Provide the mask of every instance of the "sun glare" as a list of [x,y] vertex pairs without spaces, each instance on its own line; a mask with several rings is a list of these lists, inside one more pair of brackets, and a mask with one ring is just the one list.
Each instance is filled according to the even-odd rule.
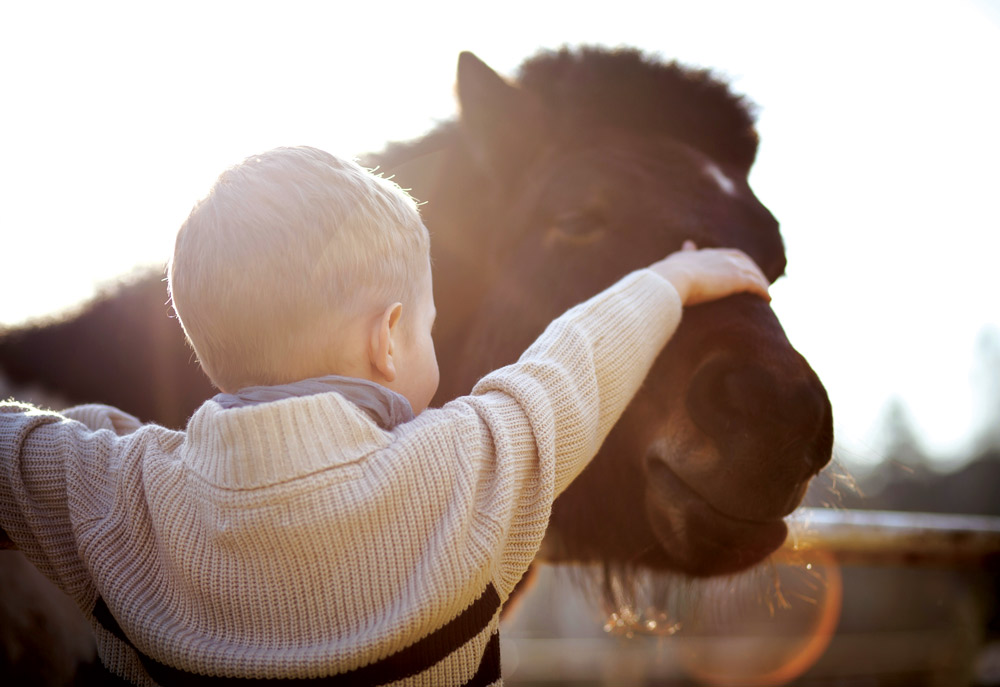
[[[0,170],[1,288],[0,326],[68,307],[137,264],[161,265],[170,254],[173,232],[219,172],[248,155],[279,145],[311,144],[350,157],[418,136],[454,113],[453,86],[457,54],[469,48],[505,74],[539,48],[582,43],[635,46],[663,56],[713,68],[760,105],[761,150],[751,179],[760,198],[780,218],[789,259],[788,277],[776,287],[774,305],[791,339],[824,379],[833,401],[839,439],[865,454],[871,429],[889,396],[903,396],[934,450],[953,451],[968,432],[970,355],[982,327],[1000,327],[992,258],[1000,251],[993,160],[1000,156],[1000,98],[992,85],[1000,51],[998,26],[973,4],[921,5],[890,3],[855,9],[785,3],[725,6],[731,21],[720,27],[716,5],[617,5],[614,13],[564,13],[516,2],[490,21],[455,32],[433,17],[453,17],[459,5],[432,3],[420,11],[429,28],[415,30],[409,7],[399,3],[344,11],[338,4],[298,3],[276,10],[264,5],[187,5],[182,2],[154,9],[126,3],[96,9],[67,3],[56,12],[28,2],[5,7],[0,59],[16,67],[0,75],[6,107]],[[519,18],[537,10],[539,21],[527,25]]]

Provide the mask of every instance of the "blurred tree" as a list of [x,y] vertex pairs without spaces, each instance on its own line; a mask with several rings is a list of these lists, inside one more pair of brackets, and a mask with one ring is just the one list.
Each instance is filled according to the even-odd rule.
[[989,326],[980,333],[973,370],[973,384],[979,397],[978,403],[979,413],[973,444],[976,454],[984,454],[1000,451],[1000,331]]
[[904,402],[899,397],[892,397],[886,405],[881,422],[879,448],[884,463],[897,463],[910,468],[927,467],[928,458],[920,440],[911,415]]

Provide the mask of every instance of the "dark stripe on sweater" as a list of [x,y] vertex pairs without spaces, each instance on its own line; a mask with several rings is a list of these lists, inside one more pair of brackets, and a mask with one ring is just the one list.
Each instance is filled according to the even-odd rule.
[[489,641],[482,657],[476,674],[461,687],[487,687],[501,679],[501,662],[499,632],[495,630]]
[[[490,583],[477,600],[444,626],[407,647],[380,661],[340,674],[316,678],[286,678],[297,685],[332,687],[348,686],[375,687],[416,675],[429,669],[479,634],[490,622],[500,606],[500,596]],[[168,666],[141,652],[127,637],[102,598],[99,598],[93,612],[94,616],[105,629],[134,650],[151,678],[163,687],[259,687],[264,687],[281,680],[258,678],[215,677],[202,675]],[[480,687],[500,679],[499,634],[494,632],[481,659],[477,673],[466,685],[470,687]]]

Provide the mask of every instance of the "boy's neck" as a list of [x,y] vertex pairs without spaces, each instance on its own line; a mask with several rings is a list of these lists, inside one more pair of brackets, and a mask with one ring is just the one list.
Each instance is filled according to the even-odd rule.
[[309,396],[322,393],[336,392],[362,409],[383,429],[390,429],[395,426],[412,420],[414,416],[410,403],[404,396],[372,381],[361,378],[337,375],[327,375],[285,384],[247,387],[232,394],[220,393],[211,400],[226,409],[243,408],[298,397]]

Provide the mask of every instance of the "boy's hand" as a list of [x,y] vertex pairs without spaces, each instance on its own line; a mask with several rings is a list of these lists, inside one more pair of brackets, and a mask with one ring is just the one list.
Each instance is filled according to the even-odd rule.
[[751,258],[741,251],[734,249],[698,249],[692,241],[686,241],[682,249],[653,264],[650,268],[671,282],[677,290],[684,305],[693,305],[722,298],[740,292],[749,292],[770,301],[768,289],[769,282]]

